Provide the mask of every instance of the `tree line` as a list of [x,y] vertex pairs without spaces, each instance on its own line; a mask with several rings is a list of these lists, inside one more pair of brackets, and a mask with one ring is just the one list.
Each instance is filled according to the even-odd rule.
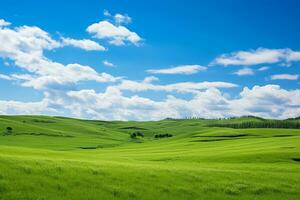
[[163,133],[165,134],[155,134],[155,136],[153,137],[158,138],[166,138],[171,137],[174,135],[167,133]]
[[299,129],[300,127],[300,123],[298,122],[291,121],[287,120],[264,120],[266,121],[262,121],[256,122],[258,121],[249,122],[231,123],[221,123],[209,124],[206,126],[213,127],[225,127],[238,129],[251,128],[276,128],[295,129]]

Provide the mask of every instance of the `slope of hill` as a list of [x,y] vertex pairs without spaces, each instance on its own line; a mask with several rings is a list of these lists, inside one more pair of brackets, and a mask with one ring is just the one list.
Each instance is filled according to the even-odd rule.
[[[0,200],[29,199],[176,199],[300,199],[300,129],[267,129],[263,128],[237,129],[222,127],[207,127],[213,123],[227,123],[227,120],[165,120],[153,122],[134,122],[83,120],[58,117],[36,116],[0,116]],[[230,123],[239,123],[247,121],[259,121],[264,119],[247,117],[245,118],[229,119]],[[156,138],[155,135],[167,133],[173,137]],[[129,136],[134,132],[140,132],[143,136],[133,137]],[[11,131],[7,131],[7,127],[12,127]]]

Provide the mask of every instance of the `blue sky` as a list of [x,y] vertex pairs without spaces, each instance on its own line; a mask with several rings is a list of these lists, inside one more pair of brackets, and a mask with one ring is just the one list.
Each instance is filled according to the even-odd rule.
[[261,1],[235,0],[219,1],[215,0],[187,1],[62,1],[47,0],[39,2],[34,0],[22,1],[2,1],[0,9],[0,114],[46,114],[85,118],[135,120],[154,120],[170,117],[180,118],[193,116],[210,118],[246,115],[254,115],[271,118],[283,118],[300,116],[299,66],[300,62],[300,14],[298,10],[300,4],[298,0],[281,1],[259,0]]

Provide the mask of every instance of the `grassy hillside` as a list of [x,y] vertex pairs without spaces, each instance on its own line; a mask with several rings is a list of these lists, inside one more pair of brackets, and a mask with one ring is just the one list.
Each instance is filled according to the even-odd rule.
[[[272,129],[258,128],[236,129],[224,127],[208,127],[213,124],[239,123],[251,121],[258,122],[265,119],[248,117],[225,120],[165,120],[154,122],[123,122],[115,121],[111,122],[73,119],[58,117],[34,116],[0,116],[0,200],[70,199],[74,200],[111,199],[257,199],[300,199],[300,129]],[[155,138],[155,134],[171,134],[173,137],[161,138]],[[144,137],[140,136],[133,138],[129,135],[137,131],[141,132]],[[12,131],[8,132],[7,127],[11,127]]]

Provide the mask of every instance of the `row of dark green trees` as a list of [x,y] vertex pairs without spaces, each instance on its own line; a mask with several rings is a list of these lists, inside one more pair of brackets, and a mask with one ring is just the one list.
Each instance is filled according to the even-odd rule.
[[[144,134],[143,133],[139,131],[136,131],[132,133],[131,132],[130,137],[133,139],[135,139],[139,137],[144,137]],[[161,134],[155,134],[154,138],[155,137],[157,139],[161,138],[165,138],[172,137],[173,135],[168,133],[165,133]]]
[[295,121],[285,120],[266,120],[262,121],[256,121],[248,122],[230,123],[220,123],[210,124],[206,126],[213,127],[226,127],[238,129],[251,128],[276,128],[295,129],[299,129],[300,127],[300,123]]
[[130,136],[133,140],[134,139],[138,137],[144,137],[144,134],[141,132],[137,131],[132,133],[131,132]]
[[153,137],[158,138],[166,138],[171,137],[174,135],[167,133],[163,133],[165,134],[157,134]]

